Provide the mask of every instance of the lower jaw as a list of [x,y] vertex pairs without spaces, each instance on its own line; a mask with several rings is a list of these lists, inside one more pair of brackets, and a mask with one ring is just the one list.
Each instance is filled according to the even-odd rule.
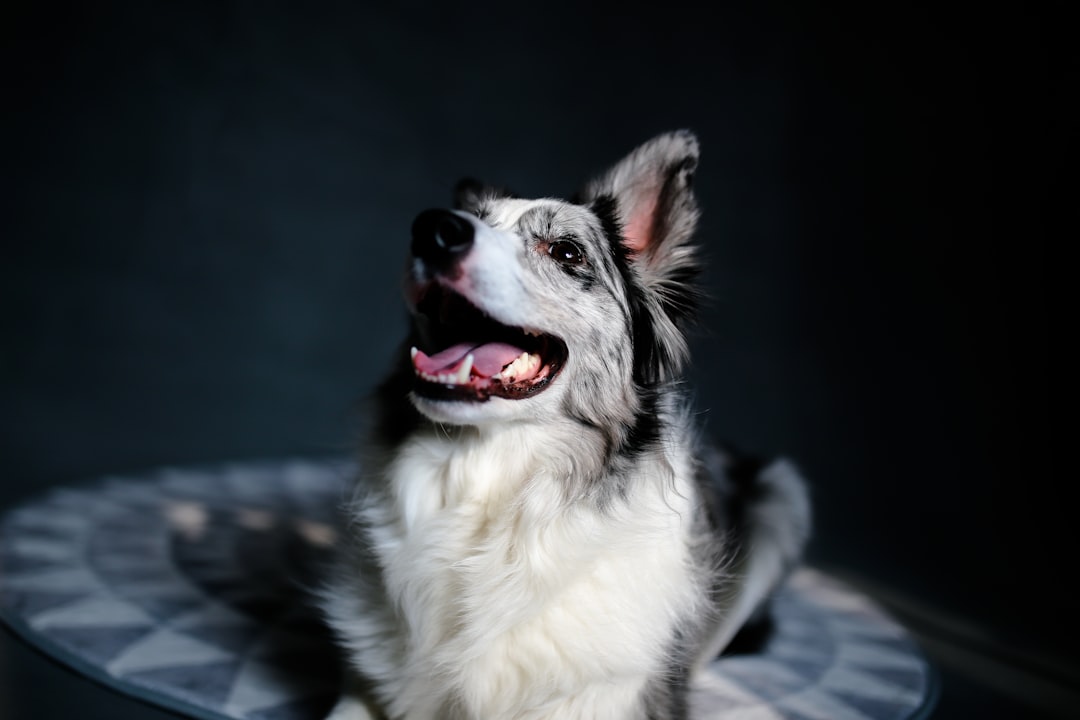
[[419,377],[414,377],[413,390],[416,395],[427,400],[474,403],[483,403],[492,398],[500,398],[508,400],[520,400],[533,397],[548,387],[557,373],[549,373],[548,375],[527,385],[515,386],[503,386],[493,384],[489,386],[468,386],[444,384],[429,381]]

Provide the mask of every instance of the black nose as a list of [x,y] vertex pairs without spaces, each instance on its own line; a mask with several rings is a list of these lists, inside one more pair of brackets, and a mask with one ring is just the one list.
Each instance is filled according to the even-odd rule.
[[437,268],[445,268],[465,254],[471,248],[474,238],[474,230],[472,224],[464,218],[448,210],[440,209],[429,209],[420,213],[413,222],[411,250],[414,256]]

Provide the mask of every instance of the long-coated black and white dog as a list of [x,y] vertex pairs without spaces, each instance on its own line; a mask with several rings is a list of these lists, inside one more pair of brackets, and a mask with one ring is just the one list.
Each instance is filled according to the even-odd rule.
[[805,484],[787,461],[751,464],[710,446],[696,432],[680,377],[688,350],[684,330],[694,311],[699,260],[692,241],[699,213],[691,185],[699,154],[696,136],[684,130],[654,137],[569,199],[523,199],[469,180],[458,185],[455,210],[426,210],[415,219],[405,285],[413,325],[397,369],[381,388],[379,427],[362,461],[364,472],[348,510],[351,531],[335,574],[321,593],[322,607],[349,660],[352,683],[331,717],[451,720],[637,720],[685,717],[694,670],[715,656],[745,621],[761,608],[801,555],[811,522]]

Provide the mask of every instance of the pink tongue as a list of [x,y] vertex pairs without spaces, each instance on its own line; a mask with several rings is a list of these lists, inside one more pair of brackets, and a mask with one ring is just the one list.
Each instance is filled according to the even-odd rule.
[[473,353],[473,372],[479,376],[490,377],[496,374],[522,354],[523,350],[512,345],[501,343],[489,343],[476,346],[471,343],[462,343],[453,346],[430,357],[418,351],[413,361],[415,369],[431,375],[454,373],[468,354]]

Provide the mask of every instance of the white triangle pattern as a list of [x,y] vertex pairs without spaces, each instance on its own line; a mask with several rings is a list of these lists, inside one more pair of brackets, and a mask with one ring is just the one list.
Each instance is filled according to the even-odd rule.
[[779,706],[783,709],[789,709],[816,720],[876,720],[864,713],[825,692],[818,690],[812,690],[782,699]]
[[768,650],[769,656],[784,660],[800,662],[819,663],[823,661],[821,648],[815,648],[809,644],[785,640],[772,642]]
[[70,567],[57,570],[32,571],[6,577],[0,577],[0,584],[8,588],[26,592],[74,592],[85,593],[99,590],[100,584],[96,574],[82,567]]
[[237,676],[232,690],[225,704],[224,711],[232,717],[242,718],[255,711],[271,708],[302,698],[310,693],[310,688],[300,691],[299,686],[288,682],[281,675],[281,670],[270,664],[256,660],[250,659],[245,662]]
[[155,625],[156,621],[135,605],[106,594],[94,595],[43,611],[29,619],[30,625],[38,631],[43,631],[53,628],[92,628],[125,627],[141,625]]
[[794,686],[806,685],[807,679],[799,674],[792,671],[782,663],[776,661],[770,656],[742,656],[732,658],[722,667],[733,673],[737,671],[741,677],[760,677],[770,685],[783,683]]
[[109,662],[106,668],[110,674],[117,676],[157,669],[199,665],[234,660],[234,655],[214,646],[207,644],[187,635],[178,633],[168,628],[162,628],[131,644],[119,655]]
[[92,518],[87,515],[66,511],[46,505],[39,507],[20,508],[11,514],[11,519],[16,524],[63,532],[65,535],[80,533],[93,526]]
[[890,703],[905,704],[918,700],[921,695],[920,689],[899,687],[894,683],[886,682],[869,673],[851,667],[834,666],[823,675],[821,684],[823,689]]
[[916,656],[888,647],[875,644],[855,642],[844,642],[838,648],[838,657],[841,664],[853,667],[880,668],[885,669],[919,671],[922,666],[921,660]]
[[696,709],[695,717],[706,717],[707,709],[716,705],[718,701],[722,701],[726,704],[734,704],[744,707],[751,707],[765,705],[764,700],[733,680],[711,668],[699,674],[693,681],[690,702],[691,706]]
[[28,537],[14,539],[9,546],[12,553],[26,560],[51,563],[75,564],[81,559],[81,549],[68,540],[57,540]]

